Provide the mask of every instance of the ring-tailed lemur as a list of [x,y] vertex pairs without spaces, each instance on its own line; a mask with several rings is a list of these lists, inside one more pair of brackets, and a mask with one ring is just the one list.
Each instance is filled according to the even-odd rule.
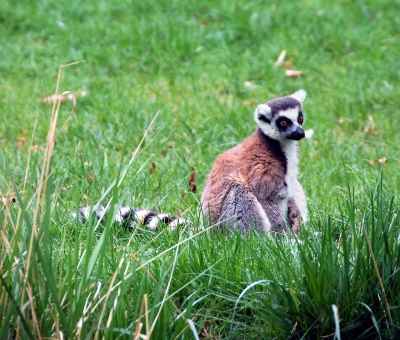
[[[255,109],[254,118],[258,125],[258,131],[235,147],[219,155],[209,175],[202,196],[202,208],[204,216],[209,217],[212,223],[219,223],[219,227],[230,225],[244,233],[250,231],[253,226],[260,231],[268,232],[272,231],[279,232],[286,230],[286,221],[297,233],[300,217],[305,224],[307,217],[307,213],[305,193],[297,179],[298,149],[297,141],[305,137],[305,133],[302,127],[304,120],[302,105],[306,97],[305,90],[300,90],[289,96],[275,99],[260,105]],[[133,226],[140,224],[151,230],[156,230],[162,223],[172,228],[183,225],[189,221],[167,214],[162,214],[143,209],[122,206],[117,209],[115,220],[118,224]],[[89,218],[91,207],[83,207],[73,214],[83,223]],[[92,208],[93,213],[96,218],[103,220],[107,211],[101,204]]]
[[202,197],[202,207],[204,215],[210,218],[212,223],[220,222],[223,226],[230,225],[244,233],[248,231],[253,227],[260,231],[268,232],[272,231],[279,232],[286,230],[286,221],[297,232],[300,216],[305,223],[307,216],[305,194],[297,179],[298,151],[297,141],[305,137],[305,133],[302,127],[304,120],[302,105],[306,97],[305,90],[300,90],[289,96],[275,99],[260,105],[255,110],[254,117],[258,127],[257,132],[235,147],[219,155],[208,177]]

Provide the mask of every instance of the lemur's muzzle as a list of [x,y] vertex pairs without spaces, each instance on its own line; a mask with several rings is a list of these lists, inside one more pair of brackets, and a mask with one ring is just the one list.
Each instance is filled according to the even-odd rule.
[[303,129],[299,126],[294,125],[283,134],[286,139],[296,140],[300,140],[305,137],[305,133]]

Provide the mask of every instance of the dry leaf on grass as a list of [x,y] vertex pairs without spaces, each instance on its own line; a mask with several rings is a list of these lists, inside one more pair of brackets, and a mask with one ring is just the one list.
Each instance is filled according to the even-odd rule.
[[379,164],[386,164],[387,162],[387,158],[385,157],[383,157],[378,160]]
[[8,202],[9,201],[13,204],[17,203],[16,202],[16,198],[13,197],[9,199],[2,197],[4,198],[1,198],[2,203],[3,207],[3,209],[7,208]]
[[194,193],[196,193],[197,187],[195,179],[195,171],[193,167],[192,168],[192,173],[190,174],[189,183],[189,189]]
[[379,131],[375,122],[372,116],[368,116],[368,120],[363,130],[364,132],[365,133],[369,135],[379,135],[380,131]]
[[49,95],[43,99],[39,100],[39,103],[44,104],[50,104],[59,103],[57,102],[65,103],[67,100],[74,101],[76,100],[76,97],[85,97],[87,94],[87,92],[81,89],[77,89],[79,90],[68,92],[64,92],[66,93],[65,94],[61,94],[55,95],[56,94],[50,95]]
[[[382,165],[387,163],[387,161],[388,161],[386,157],[383,157],[379,159],[378,160],[377,162]],[[369,165],[374,167],[375,166],[375,162],[372,160],[371,160],[366,161],[370,164]]]
[[256,85],[255,85],[249,81],[245,81],[244,83],[244,87],[251,89],[255,89],[256,87]]
[[154,162],[152,162],[150,166],[149,173],[152,174],[158,171],[158,170]]
[[25,138],[24,137],[20,137],[18,143],[18,147],[21,148],[25,146],[26,142]]
[[63,103],[67,101],[67,98],[63,95],[50,95],[45,98],[40,100],[39,99],[39,103],[44,104],[52,104],[60,102]]
[[243,105],[248,106],[252,106],[256,103],[255,102],[254,100],[246,100],[242,102]]
[[302,71],[296,70],[291,70],[287,69],[289,70],[285,70],[285,75],[290,78],[295,78],[300,76],[304,73]]
[[285,50],[286,49],[282,50],[275,63],[276,66],[281,66],[283,63],[286,56],[287,51]]
[[289,68],[293,67],[293,62],[290,60],[286,61],[283,63],[283,65],[285,68]]
[[90,180],[90,182],[94,180],[94,176],[93,173],[89,173],[88,178],[87,176],[88,180],[89,182]]

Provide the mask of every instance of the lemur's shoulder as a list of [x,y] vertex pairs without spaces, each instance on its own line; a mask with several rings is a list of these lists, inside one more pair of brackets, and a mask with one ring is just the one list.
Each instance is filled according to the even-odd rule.
[[266,166],[277,168],[281,171],[285,172],[286,166],[286,158],[278,141],[276,141],[264,135],[260,129],[253,134],[245,139],[238,145],[218,155],[215,161],[213,171],[224,171],[226,175],[226,171],[241,172],[245,171],[250,172],[261,167]]

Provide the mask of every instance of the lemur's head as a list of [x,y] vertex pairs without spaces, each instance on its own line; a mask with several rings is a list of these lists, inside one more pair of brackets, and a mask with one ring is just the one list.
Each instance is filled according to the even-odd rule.
[[254,115],[256,121],[260,129],[270,138],[281,141],[290,140],[300,140],[306,136],[302,127],[304,120],[304,116],[302,110],[302,105],[306,97],[306,90],[300,89],[291,95],[269,101],[267,103],[259,105],[256,109]]

